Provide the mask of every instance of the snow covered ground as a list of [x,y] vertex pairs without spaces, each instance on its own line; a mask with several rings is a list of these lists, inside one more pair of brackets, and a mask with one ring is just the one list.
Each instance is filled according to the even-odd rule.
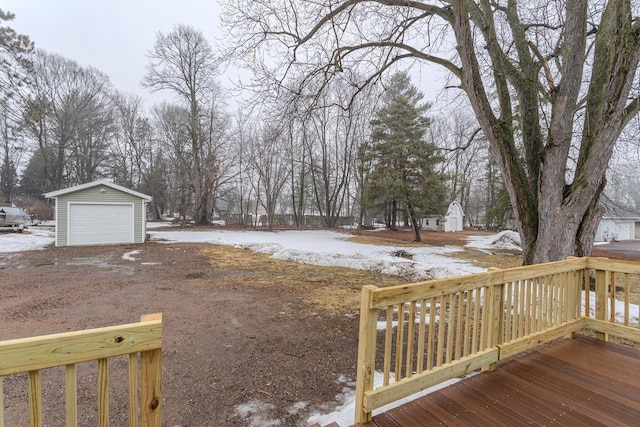
[[148,231],[152,239],[171,243],[180,242],[205,243],[219,244],[250,249],[257,252],[269,254],[275,259],[285,260],[308,264],[324,266],[336,266],[376,271],[381,273],[400,276],[412,281],[418,281],[480,272],[485,270],[461,260],[446,256],[459,250],[455,247],[397,247],[355,243],[348,240],[350,236],[343,233],[322,230],[312,231],[282,231],[278,232],[217,230],[205,231],[163,231],[155,229]]
[[[415,281],[475,273],[483,270],[464,261],[447,256],[461,249],[456,247],[399,247],[362,244],[349,241],[349,235],[330,231],[291,231],[275,232],[212,230],[208,231],[166,231],[170,223],[150,223],[148,232],[153,240],[164,241],[172,243],[179,242],[207,243],[227,245],[251,249],[258,252],[270,254],[274,259],[278,259],[323,266],[338,266],[372,271],[404,277],[408,280]],[[55,237],[53,227],[31,226],[24,233],[8,232],[0,233],[0,253],[7,253],[41,249],[54,243]],[[499,235],[480,238],[476,238],[467,246],[481,248],[497,247],[495,241],[502,241]]]
[[55,238],[55,233],[54,228],[50,227],[30,227],[22,233],[20,233],[13,231],[4,231],[0,233],[0,253],[11,253],[42,249],[54,242]]
[[491,249],[514,250],[521,251],[521,242],[519,234],[516,231],[506,230],[495,235],[487,236],[469,236],[466,247],[489,250]]

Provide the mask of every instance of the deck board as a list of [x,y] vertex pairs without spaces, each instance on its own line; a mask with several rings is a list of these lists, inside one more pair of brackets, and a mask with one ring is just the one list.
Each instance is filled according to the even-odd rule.
[[489,426],[544,425],[571,426],[579,425],[600,426],[620,426],[637,425],[640,415],[640,351],[578,335],[575,339],[559,341],[500,363],[496,371],[480,373],[382,414],[376,415],[370,423],[359,425],[369,427],[415,427],[439,425],[456,426]]

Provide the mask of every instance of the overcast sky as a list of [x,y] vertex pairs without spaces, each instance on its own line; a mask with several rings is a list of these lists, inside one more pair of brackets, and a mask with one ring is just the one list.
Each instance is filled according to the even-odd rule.
[[[151,98],[149,92],[140,86],[147,62],[146,52],[153,47],[158,31],[169,32],[177,24],[187,24],[203,32],[213,48],[221,40],[219,9],[216,1],[188,0],[173,1],[165,0],[108,0],[103,1],[83,0],[0,0],[0,9],[16,14],[15,20],[7,24],[20,33],[28,35],[37,47],[79,62],[83,66],[93,66],[109,76],[114,87],[122,91],[135,93],[147,99]],[[220,81],[224,86],[231,86],[225,81],[237,78],[231,70]]]
[[[214,49],[221,43],[224,36],[220,28],[220,9],[216,0],[0,0],[0,9],[14,13],[16,17],[9,25],[20,33],[28,35],[37,47],[76,61],[83,66],[92,66],[108,75],[114,87],[120,91],[137,94],[146,100],[155,101],[168,98],[167,94],[153,96],[140,85],[148,61],[145,55],[153,46],[158,32],[168,33],[176,24],[189,24],[203,33]],[[433,100],[436,93],[444,84],[441,73],[436,77],[432,66],[428,71],[415,69],[411,74],[414,83],[424,92],[426,100]],[[231,89],[239,78],[240,71],[228,67],[220,79],[221,86]],[[243,78],[247,80],[248,74],[243,72]]]

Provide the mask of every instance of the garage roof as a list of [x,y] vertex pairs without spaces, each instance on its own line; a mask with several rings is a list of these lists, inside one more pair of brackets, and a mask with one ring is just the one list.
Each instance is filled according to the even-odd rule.
[[148,195],[138,192],[116,184],[105,180],[99,180],[95,181],[68,188],[42,194],[47,198],[54,198],[70,193],[102,185],[139,197],[147,201],[151,201],[152,197]]

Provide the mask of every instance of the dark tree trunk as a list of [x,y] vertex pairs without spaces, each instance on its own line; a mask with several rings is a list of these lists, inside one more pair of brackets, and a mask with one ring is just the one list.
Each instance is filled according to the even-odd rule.
[[397,224],[397,202],[394,198],[391,202],[391,208],[390,206],[391,212],[391,220],[390,229],[393,231],[398,231]]
[[417,242],[421,242],[420,227],[417,219],[415,215],[413,206],[409,203],[408,205],[407,203],[407,210],[409,218],[410,223],[413,231],[414,237],[414,241]]

